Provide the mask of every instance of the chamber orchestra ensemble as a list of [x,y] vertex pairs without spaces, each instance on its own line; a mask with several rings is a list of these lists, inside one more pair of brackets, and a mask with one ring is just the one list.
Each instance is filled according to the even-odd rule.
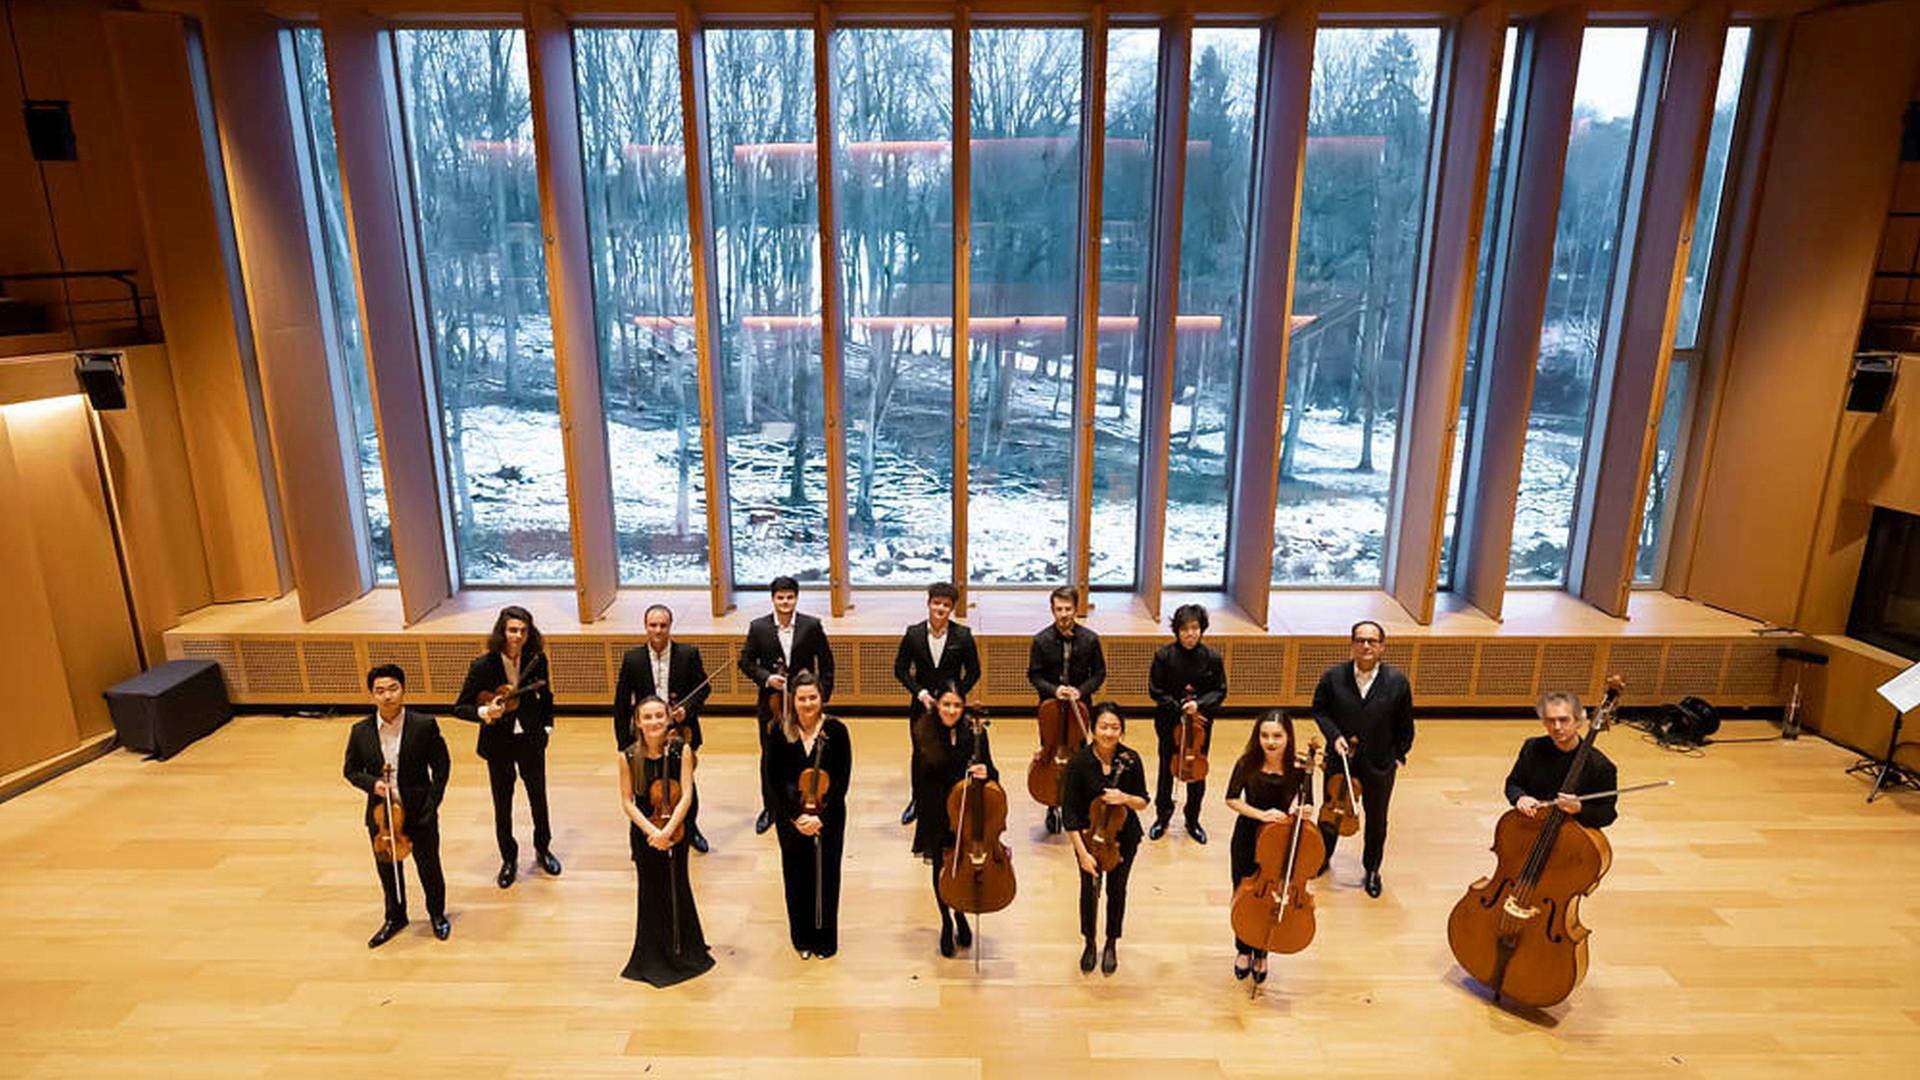
[[[1049,594],[1049,621],[1031,637],[1027,678],[1036,694],[1035,712],[995,718],[971,695],[983,672],[973,633],[955,618],[959,590],[943,580],[926,589],[927,618],[904,629],[892,670],[905,695],[909,739],[904,769],[883,769],[906,799],[898,823],[910,829],[907,851],[927,865],[941,958],[974,952],[983,917],[1016,903],[1015,853],[1004,837],[1014,808],[995,751],[1027,754],[1027,793],[1040,821],[1036,850],[1019,852],[1023,875],[1076,875],[1081,973],[1115,974],[1136,866],[1167,834],[1177,807],[1190,842],[1207,844],[1204,814],[1213,727],[1229,694],[1223,655],[1205,642],[1209,613],[1198,603],[1178,606],[1148,669],[1154,782],[1123,707],[1099,696],[1109,672],[1099,635],[1079,621],[1077,593],[1063,586]],[[1315,902],[1342,836],[1359,836],[1360,885],[1369,899],[1385,898],[1382,874],[1395,781],[1415,742],[1413,690],[1405,673],[1385,659],[1388,635],[1378,621],[1358,620],[1349,630],[1349,657],[1322,672],[1307,711],[1257,707],[1247,740],[1223,764],[1231,901],[1219,914],[1233,937],[1232,977],[1257,995],[1272,973],[1269,958],[1308,950],[1319,928]],[[1548,688],[1535,707],[1543,732],[1521,743],[1505,781],[1489,776],[1479,799],[1508,805],[1492,834],[1493,871],[1471,883],[1445,919],[1457,963],[1493,1000],[1547,1007],[1570,997],[1587,970],[1588,936],[1578,902],[1597,888],[1612,858],[1604,831],[1617,817],[1618,770],[1595,743],[1611,723],[1622,683],[1615,677],[1591,715],[1574,692]],[[830,712],[835,660],[821,620],[799,611],[799,582],[783,575],[770,583],[770,611],[752,620],[736,663],[758,690],[754,718],[759,752],[757,805],[709,809],[755,816],[754,834],[775,833],[789,943],[798,958],[827,961],[838,955],[855,741],[848,725]],[[699,828],[701,716],[712,682],[699,647],[673,639],[673,611],[657,603],[645,611],[646,642],[622,655],[612,709],[617,781],[636,877],[636,927],[623,977],[665,988],[707,973],[717,962],[703,933],[690,855],[711,850]],[[369,947],[384,945],[409,924],[405,864],[412,862],[434,937],[451,937],[439,848],[439,811],[451,758],[434,717],[406,705],[406,671],[385,663],[366,673],[374,712],[351,729],[344,777],[362,792],[384,909]],[[483,654],[473,660],[452,714],[477,727],[476,753],[487,764],[501,864],[495,885],[507,890],[521,871],[512,815],[517,787],[532,808],[534,868],[557,878],[544,755],[555,712],[543,636],[525,607],[501,608]],[[899,761],[891,746],[868,760]]]

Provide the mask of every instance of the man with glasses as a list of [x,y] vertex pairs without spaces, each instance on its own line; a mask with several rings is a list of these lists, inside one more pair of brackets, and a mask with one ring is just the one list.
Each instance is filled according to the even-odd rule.
[[[1363,619],[1350,629],[1351,660],[1333,665],[1321,676],[1313,697],[1312,714],[1333,749],[1326,766],[1328,777],[1342,773],[1342,756],[1360,790],[1364,816],[1363,885],[1369,897],[1378,898],[1382,888],[1380,869],[1386,836],[1389,803],[1399,764],[1404,764],[1414,738],[1411,690],[1404,673],[1381,660],[1387,637],[1379,623]],[[1327,859],[1320,872],[1329,867],[1338,838],[1337,825],[1322,823]]]

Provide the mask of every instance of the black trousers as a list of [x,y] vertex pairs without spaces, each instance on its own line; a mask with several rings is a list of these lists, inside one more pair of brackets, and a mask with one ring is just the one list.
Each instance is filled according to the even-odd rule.
[[[410,861],[414,866],[424,895],[426,909],[430,917],[441,918],[445,916],[445,883],[440,860],[437,823],[420,826],[406,824],[404,830],[412,845]],[[389,864],[375,860],[375,869],[384,895],[386,920],[390,922],[406,921],[407,909],[400,897],[398,875],[403,874],[405,863]]]
[[[1177,722],[1162,723],[1156,719],[1156,734],[1158,738],[1159,759],[1155,803],[1156,816],[1161,820],[1170,819],[1174,809],[1173,786],[1173,763],[1178,753],[1175,737]],[[1205,778],[1187,784],[1184,808],[1185,820],[1190,824],[1198,823],[1206,789]],[[1203,754],[1210,748],[1212,724],[1205,725],[1202,749]]]
[[771,754],[775,738],[781,738],[779,725],[774,722],[763,706],[759,711],[757,720],[759,739],[759,773],[762,812],[772,817],[777,802],[770,770]]
[[516,861],[518,849],[513,830],[513,800],[516,772],[526,788],[534,826],[533,838],[536,851],[547,852],[551,839],[546,782],[545,747],[529,738],[517,737],[511,742],[511,755],[498,754],[486,759],[493,804],[497,843],[503,862]]
[[841,864],[844,851],[846,824],[844,813],[823,816],[823,827],[816,838],[802,835],[789,821],[775,822],[781,853],[783,881],[792,948],[828,958],[837,952],[838,909],[841,886]]
[[1103,875],[1079,871],[1080,885],[1079,905],[1082,936],[1090,941],[1096,937],[1099,894],[1104,883],[1106,893],[1106,938],[1117,939],[1122,936],[1125,913],[1128,883],[1134,860],[1133,854],[1129,852],[1115,868]]
[[[1361,759],[1356,758],[1351,761],[1352,778],[1362,787],[1361,799],[1366,818],[1362,863],[1366,872],[1377,872],[1380,868],[1387,832],[1389,804],[1397,773],[1397,764],[1391,763],[1383,770],[1377,771]],[[1331,823],[1321,823],[1321,830],[1328,862],[1332,859],[1339,836],[1336,828]],[[1329,780],[1335,774],[1329,771]]]

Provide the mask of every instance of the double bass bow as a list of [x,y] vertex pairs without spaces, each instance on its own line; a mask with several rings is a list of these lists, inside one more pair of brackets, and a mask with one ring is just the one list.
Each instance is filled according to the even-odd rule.
[[1184,706],[1196,702],[1195,688],[1189,684],[1184,687],[1182,709],[1176,721],[1175,740],[1176,752],[1172,768],[1173,778],[1176,782],[1185,784],[1196,783],[1207,778],[1209,762],[1206,753],[1208,719],[1197,709],[1189,713]]
[[[1321,786],[1324,745],[1317,737],[1308,746],[1309,775],[1292,809],[1282,820],[1263,825],[1256,843],[1257,871],[1238,884],[1229,913],[1235,937],[1252,948],[1285,954],[1298,953],[1310,944],[1316,931],[1315,903],[1308,884],[1325,860],[1325,845],[1318,828],[1308,824],[1316,815],[1315,797]],[[1254,982],[1250,993],[1257,995],[1259,984]]]
[[[1588,965],[1588,930],[1577,917],[1580,899],[1592,893],[1611,865],[1611,847],[1603,832],[1583,824],[1551,803],[1538,818],[1511,808],[1497,821],[1492,848],[1498,861],[1493,873],[1472,883],[1454,907],[1448,920],[1448,940],[1453,955],[1467,974],[1493,992],[1495,1002],[1505,999],[1530,1008],[1546,1008],[1565,1000],[1582,981]],[[1613,723],[1624,680],[1613,674],[1559,790],[1575,792],[1598,735]]]
[[[1008,805],[1005,791],[996,781],[972,776],[972,767],[983,764],[982,750],[989,721],[980,707],[970,705],[967,716],[973,735],[973,749],[967,775],[953,785],[946,800],[948,817],[954,844],[943,860],[937,884],[938,897],[953,910],[978,916],[1006,909],[1015,897],[1016,887],[1010,849],[1002,840],[1007,821]],[[975,951],[976,971],[979,963],[979,951]]]

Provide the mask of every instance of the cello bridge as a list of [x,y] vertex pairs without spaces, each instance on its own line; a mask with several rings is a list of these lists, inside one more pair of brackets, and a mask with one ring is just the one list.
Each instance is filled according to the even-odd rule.
[[1540,909],[1536,906],[1522,906],[1514,896],[1510,894],[1502,902],[1502,908],[1505,913],[1517,919],[1529,919],[1537,915]]

